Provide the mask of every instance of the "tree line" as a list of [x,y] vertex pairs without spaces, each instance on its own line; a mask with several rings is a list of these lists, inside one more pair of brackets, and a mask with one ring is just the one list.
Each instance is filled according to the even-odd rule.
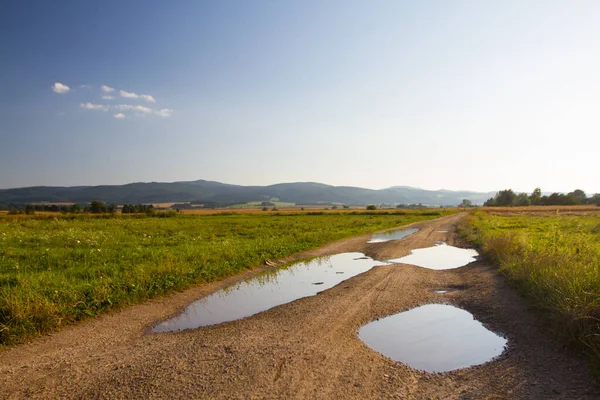
[[589,198],[583,190],[577,189],[566,194],[555,192],[549,195],[542,195],[541,188],[536,188],[531,194],[523,193],[516,193],[511,189],[501,190],[492,198],[488,199],[483,206],[519,206],[542,205],[571,205],[594,204],[600,206],[600,194],[595,194]]
[[[23,214],[31,215],[43,211],[50,212],[73,213],[85,213],[100,214],[109,213],[113,214],[117,212],[118,208],[116,204],[107,204],[104,202],[95,200],[87,204],[75,204],[69,205],[47,204],[26,204],[24,208],[11,207],[9,211],[10,214]],[[155,212],[154,206],[145,204],[125,204],[121,211],[123,214],[136,213],[142,213],[151,214]]]

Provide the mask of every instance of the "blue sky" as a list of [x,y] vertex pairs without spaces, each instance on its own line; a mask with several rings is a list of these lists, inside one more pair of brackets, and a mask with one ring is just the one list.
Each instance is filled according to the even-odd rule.
[[405,185],[434,189],[496,190],[506,188],[529,192],[539,185],[544,191],[569,191],[579,187],[589,193],[600,192],[597,157],[600,138],[600,2],[596,1],[304,1],[155,1],[5,1],[0,4],[0,188],[40,185],[85,185],[206,179],[246,185],[309,181],[374,188]]

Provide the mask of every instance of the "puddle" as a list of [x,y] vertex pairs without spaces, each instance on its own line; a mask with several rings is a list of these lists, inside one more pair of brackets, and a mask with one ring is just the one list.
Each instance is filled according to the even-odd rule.
[[370,323],[359,329],[359,337],[370,347],[386,356],[415,368],[429,372],[443,372],[478,365],[489,361],[503,353],[507,340],[487,329],[468,312],[450,305],[436,304],[429,304]]
[[476,260],[478,254],[476,250],[472,249],[464,249],[451,246],[441,243],[432,247],[412,250],[411,255],[388,261],[394,263],[400,263],[416,265],[422,267],[437,270],[441,270],[457,268],[468,264]]
[[196,328],[244,318],[303,297],[311,296],[330,288],[352,277],[369,270],[378,265],[384,265],[388,263],[373,260],[361,253],[344,253],[331,256],[318,258],[307,261],[295,263],[283,268],[266,271],[254,277],[218,291],[189,305],[183,313],[171,319],[162,322],[153,328],[151,332],[160,332],[177,331]]
[[437,294],[445,294],[451,292],[451,290],[447,289],[438,289],[436,290],[432,290],[432,293]]
[[387,233],[375,234],[373,235],[370,240],[367,241],[367,243],[381,243],[393,240],[397,240],[401,239],[418,231],[418,228],[410,228],[408,229],[404,229],[386,232]]

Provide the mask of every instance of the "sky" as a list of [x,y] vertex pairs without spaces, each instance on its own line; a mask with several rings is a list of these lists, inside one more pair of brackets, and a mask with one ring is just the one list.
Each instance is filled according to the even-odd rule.
[[545,192],[581,189],[590,194],[600,192],[598,155],[600,147],[600,11],[599,1],[445,1],[312,0],[294,1],[47,1],[9,0],[0,2],[0,189],[35,185],[66,186],[205,179],[244,185],[265,185],[283,182],[309,181],[377,189],[398,185],[435,189],[491,191],[508,188],[529,192],[538,186]]

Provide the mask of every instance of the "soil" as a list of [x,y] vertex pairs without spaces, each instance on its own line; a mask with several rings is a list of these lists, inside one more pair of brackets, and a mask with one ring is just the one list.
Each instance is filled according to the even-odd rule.
[[[544,319],[511,288],[492,266],[482,260],[457,269],[438,271],[402,264],[378,266],[317,295],[286,304],[245,319],[178,333],[150,334],[149,328],[184,308],[190,302],[258,272],[260,268],[228,279],[137,305],[72,326],[22,345],[0,350],[0,398],[311,398],[508,399],[600,399],[600,386],[594,381],[584,360],[566,349],[549,335]],[[507,337],[509,345],[504,354],[495,360],[482,365],[446,373],[432,374],[416,370],[378,354],[358,339],[357,331],[360,326],[376,319],[429,303],[453,304],[469,311],[488,328]],[[369,235],[344,240],[270,264],[281,264],[293,259],[352,251],[358,251],[380,260],[402,257],[415,248],[430,247],[440,240],[461,247],[468,247],[456,234],[456,225],[465,214],[459,214],[413,225],[420,231],[399,241],[366,245]],[[436,294],[431,291],[442,288],[453,289],[445,294]]]

